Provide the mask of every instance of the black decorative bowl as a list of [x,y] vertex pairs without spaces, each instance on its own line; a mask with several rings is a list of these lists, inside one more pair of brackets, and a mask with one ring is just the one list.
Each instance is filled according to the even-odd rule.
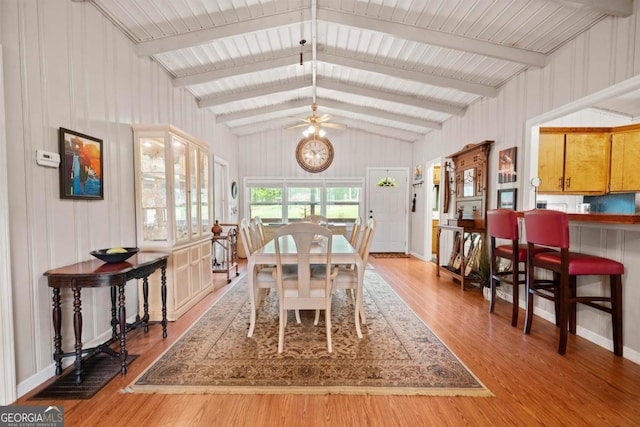
[[116,263],[123,262],[138,252],[140,250],[136,247],[130,248],[121,248],[126,250],[126,252],[110,253],[106,253],[110,248],[91,251],[90,254],[99,259],[107,263]]

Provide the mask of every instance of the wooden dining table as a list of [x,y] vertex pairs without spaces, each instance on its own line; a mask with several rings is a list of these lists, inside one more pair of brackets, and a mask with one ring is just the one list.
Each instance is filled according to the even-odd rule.
[[[360,314],[363,310],[363,296],[364,264],[357,250],[350,244],[345,236],[335,233],[332,238],[331,263],[337,265],[355,265],[358,278],[356,293],[355,314],[355,324],[358,337],[362,338],[360,319]],[[258,290],[254,282],[256,265],[274,265],[276,262],[275,241],[271,240],[255,252],[248,260],[247,268],[251,307],[250,325],[248,337],[252,337],[255,326],[258,301]],[[282,264],[297,264],[297,251],[292,236],[282,237],[280,244],[281,260]],[[313,245],[310,255],[310,263],[326,263],[326,246],[322,244]]]

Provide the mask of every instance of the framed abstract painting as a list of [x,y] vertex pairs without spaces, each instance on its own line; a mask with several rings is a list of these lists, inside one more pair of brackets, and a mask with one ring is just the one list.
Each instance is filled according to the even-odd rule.
[[103,200],[103,159],[102,140],[64,128],[59,128],[59,148],[61,160],[60,169],[60,198],[67,199]]

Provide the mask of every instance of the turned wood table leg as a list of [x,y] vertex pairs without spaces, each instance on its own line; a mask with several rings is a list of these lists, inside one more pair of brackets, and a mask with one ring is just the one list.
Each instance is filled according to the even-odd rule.
[[73,289],[74,303],[73,301],[74,311],[74,323],[75,345],[75,358],[74,365],[76,377],[75,382],[79,385],[82,381],[82,333],[83,323],[81,297],[81,288],[74,284]]
[[121,373],[124,375],[127,371],[127,359],[126,336],[126,314],[125,293],[125,289],[126,281],[118,286],[118,299],[119,311],[120,333],[120,353],[119,355],[121,363]]
[[53,356],[55,363],[55,375],[61,375],[62,371],[62,347],[61,324],[61,311],[60,288],[53,288],[53,298],[52,296],[53,304],[52,317],[54,329],[54,344],[55,350]]
[[167,338],[167,314],[166,303],[167,297],[166,274],[166,261],[161,268],[161,294],[162,314],[162,318],[163,338]]
[[143,277],[143,284],[142,288],[143,292],[143,316],[142,320],[144,325],[144,332],[148,334],[149,326],[148,324],[149,320],[149,310],[148,297],[149,291],[148,276]]
[[117,336],[117,330],[118,322],[116,314],[117,314],[116,309],[116,290],[115,286],[111,286],[110,288],[111,306],[111,319],[112,333],[112,337],[114,340]]

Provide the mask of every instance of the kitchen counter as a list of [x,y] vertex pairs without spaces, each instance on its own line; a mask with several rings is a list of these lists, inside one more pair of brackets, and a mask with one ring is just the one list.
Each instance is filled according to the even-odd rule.
[[[627,214],[605,213],[582,213],[568,212],[569,221],[574,222],[588,222],[597,223],[620,224],[640,224],[640,214]],[[524,212],[518,212],[518,217],[523,217]]]

